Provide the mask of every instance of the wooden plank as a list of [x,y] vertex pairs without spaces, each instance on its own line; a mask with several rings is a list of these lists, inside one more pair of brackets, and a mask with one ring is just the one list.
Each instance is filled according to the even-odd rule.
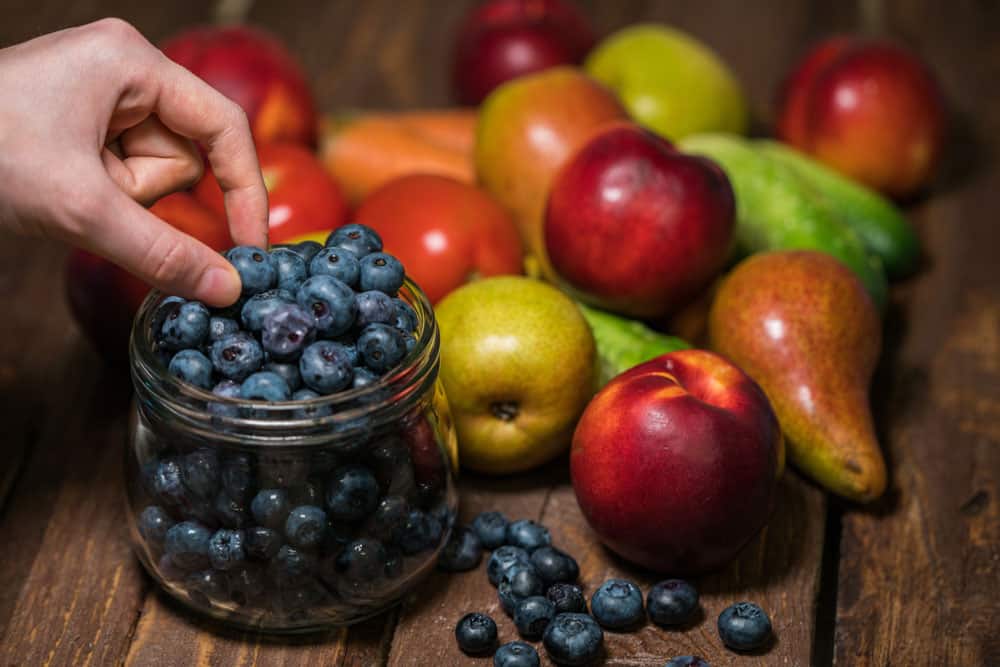
[[1000,93],[995,86],[1000,15],[996,6],[963,2],[942,4],[915,0],[889,2],[881,18],[891,33],[904,39],[934,65],[959,122],[949,145],[949,167],[938,180],[932,197],[923,200],[912,210],[929,256],[922,273],[907,285],[898,302],[901,311],[887,344],[890,361],[876,388],[876,411],[892,471],[892,489],[885,503],[868,511],[854,511],[844,515],[835,655],[837,665],[937,664],[944,665],[1000,665],[1000,399],[1000,275],[997,271],[995,218],[1000,172],[995,156],[1000,148]]

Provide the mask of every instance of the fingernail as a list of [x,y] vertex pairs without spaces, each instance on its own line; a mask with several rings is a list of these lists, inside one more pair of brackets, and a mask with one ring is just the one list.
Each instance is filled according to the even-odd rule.
[[241,287],[239,276],[235,269],[214,266],[207,269],[202,276],[197,287],[198,298],[210,305],[221,307],[231,305],[239,298]]

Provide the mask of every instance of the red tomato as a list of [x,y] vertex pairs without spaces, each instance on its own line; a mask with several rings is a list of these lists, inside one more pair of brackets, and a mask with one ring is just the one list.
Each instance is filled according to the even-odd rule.
[[355,216],[355,222],[370,226],[381,235],[386,251],[398,257],[409,275],[422,289],[433,304],[451,291],[473,278],[505,274],[516,274],[522,272],[522,251],[517,229],[507,212],[483,190],[447,177],[427,174],[417,174],[398,178],[382,186],[363,201]]
[[[313,154],[299,145],[287,143],[258,144],[257,153],[269,197],[269,226],[271,243],[282,243],[303,235],[318,231],[327,232],[343,224],[347,214],[347,204],[340,189]],[[217,214],[224,216],[225,210],[222,192],[213,174],[207,168],[205,174],[194,189],[194,195]]]

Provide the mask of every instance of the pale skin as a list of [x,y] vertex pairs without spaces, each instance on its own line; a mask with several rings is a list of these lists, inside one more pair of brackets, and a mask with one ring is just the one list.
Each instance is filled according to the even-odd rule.
[[0,51],[0,78],[7,93],[0,97],[0,227],[23,235],[59,240],[106,257],[158,289],[216,306],[230,305],[240,296],[240,281],[235,269],[217,252],[154,216],[145,207],[164,195],[187,187],[201,177],[203,166],[194,142],[200,143],[223,190],[230,233],[235,244],[267,247],[267,198],[247,119],[240,107],[167,58],[130,25],[114,18],[49,34]]

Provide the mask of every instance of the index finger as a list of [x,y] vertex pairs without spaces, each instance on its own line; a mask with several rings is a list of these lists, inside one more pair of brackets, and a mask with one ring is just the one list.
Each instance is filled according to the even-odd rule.
[[267,247],[268,217],[267,195],[246,115],[240,107],[186,69],[163,56],[157,74],[160,86],[153,108],[162,123],[176,133],[197,141],[206,148],[209,162],[223,192],[231,236],[236,244]]

